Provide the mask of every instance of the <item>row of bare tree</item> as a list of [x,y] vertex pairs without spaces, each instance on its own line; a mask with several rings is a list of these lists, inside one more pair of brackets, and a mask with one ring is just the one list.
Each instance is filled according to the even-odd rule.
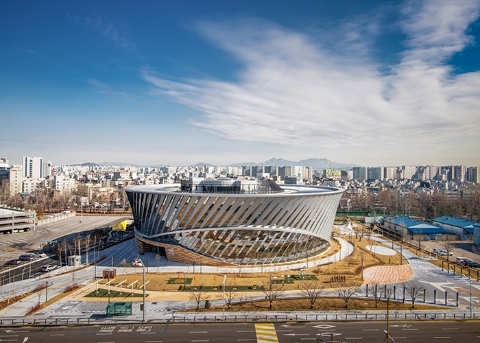
[[345,192],[339,206],[339,210],[361,211],[381,214],[386,213],[393,213],[419,217],[425,220],[445,215],[456,217],[465,217],[472,221],[480,221],[480,190],[468,192],[469,193],[459,190],[456,196],[447,195],[439,190],[435,190],[433,194],[423,193],[415,193],[412,189],[407,195],[400,195],[399,191],[394,189],[381,190],[378,194],[370,193],[364,193],[354,194],[348,191]]
[[[313,282],[303,282],[300,286],[301,293],[309,302],[310,309],[314,309],[315,303],[326,294],[326,287],[319,281]],[[329,293],[333,292],[337,297],[343,301],[346,309],[349,309],[349,305],[352,299],[361,295],[362,289],[362,285],[348,285],[344,283],[339,283]],[[402,299],[405,300],[405,294],[410,298],[411,306],[413,309],[416,303],[421,296],[425,297],[427,295],[426,288],[419,282],[413,280],[403,284],[403,294]],[[381,300],[391,300],[393,297],[393,289],[383,285],[370,285],[366,291],[368,297],[373,299],[377,308]],[[265,300],[269,302],[269,309],[273,309],[273,302],[281,297],[285,291],[282,285],[270,282],[266,282],[262,290],[265,296]],[[227,308],[230,308],[235,299],[241,299],[243,294],[234,290],[234,287],[228,287],[219,296]],[[201,290],[201,286],[190,292],[190,299],[195,302],[197,311],[199,310],[201,302],[210,299],[210,293]]]

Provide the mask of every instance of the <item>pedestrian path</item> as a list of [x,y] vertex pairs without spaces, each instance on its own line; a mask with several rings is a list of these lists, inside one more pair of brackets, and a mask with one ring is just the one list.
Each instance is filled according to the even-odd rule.
[[384,266],[372,267],[365,270],[363,274],[364,282],[366,284],[389,284],[408,281],[414,277],[414,273],[410,265],[403,265],[399,266]]

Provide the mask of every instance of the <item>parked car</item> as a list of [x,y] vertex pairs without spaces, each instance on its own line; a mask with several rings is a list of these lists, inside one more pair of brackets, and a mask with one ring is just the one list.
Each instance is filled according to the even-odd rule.
[[480,264],[470,259],[469,258],[466,262],[466,265],[471,268],[479,268],[480,266]]
[[37,259],[46,257],[48,256],[44,253],[37,252],[33,252],[32,255]]
[[457,257],[456,259],[456,263],[462,265],[466,265],[468,260],[469,260],[468,258],[464,257]]
[[55,265],[46,265],[42,267],[41,270],[43,272],[48,272],[57,268],[56,267]]
[[22,261],[17,259],[13,259],[13,260],[8,261],[3,265],[6,266],[16,266],[21,264],[22,262]]
[[448,252],[445,250],[440,248],[436,248],[432,250],[432,252],[438,255],[443,256],[452,256],[453,254],[452,252]]
[[35,260],[35,258],[33,254],[24,254],[19,256],[19,260],[24,261],[31,261]]

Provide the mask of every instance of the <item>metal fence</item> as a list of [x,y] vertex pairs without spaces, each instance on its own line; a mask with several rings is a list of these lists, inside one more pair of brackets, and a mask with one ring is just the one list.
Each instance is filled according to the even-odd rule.
[[[220,314],[210,315],[172,315],[172,317],[167,319],[148,319],[147,322],[152,323],[196,323],[219,322],[240,322],[244,323],[251,322],[295,322],[338,321],[361,321],[368,320],[387,321],[387,313],[338,313],[316,314],[292,314],[277,315],[267,314],[224,315]],[[121,322],[122,323],[135,323],[142,322],[142,319],[124,317],[110,318],[98,317],[82,318],[24,318],[0,319],[0,326],[22,326],[75,325],[97,325],[103,323]],[[480,313],[472,313],[471,318],[469,313],[465,312],[445,313],[418,313],[407,312],[403,313],[395,313],[389,315],[389,320],[397,320],[401,321],[410,320],[461,320],[480,319]]]

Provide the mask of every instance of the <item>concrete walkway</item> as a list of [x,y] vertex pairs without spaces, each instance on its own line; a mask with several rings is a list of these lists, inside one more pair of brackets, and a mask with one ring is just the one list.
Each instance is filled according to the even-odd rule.
[[[17,302],[0,311],[0,317],[23,317],[36,305],[59,294],[63,293],[66,287],[74,283],[82,284],[86,286],[71,296],[66,300],[62,300],[42,310],[41,315],[49,315],[56,312],[58,307],[70,302],[79,303],[101,303],[101,310],[95,305],[89,306],[87,310],[80,311],[105,313],[106,302],[93,298],[86,298],[82,296],[95,289],[95,285],[91,284],[91,280],[95,279],[95,275],[103,275],[103,270],[111,268],[104,266],[90,266],[82,269],[75,269],[71,267],[62,267],[39,278],[3,285],[0,295],[4,298],[32,291],[37,287],[48,283],[48,287]],[[299,263],[282,266],[271,267],[263,266],[254,267],[228,268],[196,265],[197,272],[222,274],[243,273],[263,273],[276,272],[284,270],[299,269],[306,267],[310,267],[327,264],[338,261],[350,255],[353,251],[353,246],[341,238],[337,238],[341,246],[340,251],[326,258],[305,260]],[[187,294],[176,292],[149,292],[148,302],[161,301],[167,305],[164,310],[169,306],[182,309],[192,305]],[[160,268],[161,273],[175,273],[179,272],[192,273],[192,265],[170,262]],[[116,268],[118,274],[139,272],[133,268]],[[255,299],[264,297],[264,293],[252,294]]]

